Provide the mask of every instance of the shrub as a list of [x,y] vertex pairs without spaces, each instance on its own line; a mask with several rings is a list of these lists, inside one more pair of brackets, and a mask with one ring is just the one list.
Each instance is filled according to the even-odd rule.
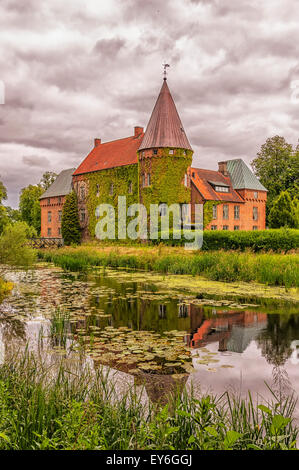
[[81,240],[81,233],[79,220],[78,209],[78,205],[76,193],[73,191],[67,195],[65,203],[63,209],[62,217],[61,230],[62,236],[66,245],[79,244]]
[[[242,251],[249,249],[255,252],[264,251],[287,252],[291,250],[295,250],[299,248],[299,230],[293,229],[283,228],[281,229],[275,229],[256,231],[213,231],[205,230],[203,233],[203,241],[202,250],[206,251],[211,250],[238,250]],[[161,231],[158,235],[158,239],[151,242],[154,244],[161,244],[175,246],[182,246],[191,241],[183,236],[179,239],[174,239],[174,232],[170,231],[170,240],[163,240]]]

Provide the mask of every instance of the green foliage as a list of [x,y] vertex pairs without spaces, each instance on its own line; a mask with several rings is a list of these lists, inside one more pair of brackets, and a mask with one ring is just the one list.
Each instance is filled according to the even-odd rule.
[[[95,228],[97,221],[96,214],[96,209],[99,204],[110,204],[116,209],[116,235],[117,233],[117,220],[118,196],[126,196],[127,200],[127,207],[132,204],[138,202],[138,168],[136,164],[104,170],[86,175],[86,180],[88,184],[88,191],[87,206],[89,222],[89,233],[93,238],[95,235]],[[130,182],[132,185],[132,193],[129,193],[129,188]],[[110,194],[111,184],[113,184],[113,194]]]
[[44,190],[45,191],[50,187],[55,180],[57,176],[57,174],[53,172],[49,171],[48,171],[44,173],[39,184],[41,185]]
[[29,225],[34,227],[38,234],[40,234],[41,222],[41,214],[39,197],[43,194],[44,190],[40,185],[29,185],[21,191],[19,202],[19,208],[21,215],[21,219]]
[[6,188],[2,182],[0,180],[0,205],[4,202],[2,201],[7,199],[7,192]]
[[66,245],[79,244],[81,240],[81,233],[79,220],[78,209],[78,203],[76,194],[73,190],[71,193],[66,196],[65,203],[63,207],[61,229],[62,236]]
[[248,282],[253,281],[265,284],[289,287],[299,287],[299,260],[297,255],[260,254],[216,251],[212,252],[197,252],[190,254],[163,255],[159,254],[146,254],[141,251],[139,255],[121,254],[116,250],[109,252],[96,252],[92,249],[78,248],[80,249],[39,252],[39,256],[46,261],[51,261],[64,269],[72,271],[83,271],[92,266],[103,266],[120,267],[134,269],[142,269],[164,273],[200,275],[212,280],[229,282],[240,281]]
[[203,227],[206,228],[208,224],[212,221],[213,217],[213,206],[218,205],[222,203],[221,201],[206,201],[204,205],[203,212]]
[[293,415],[296,402],[292,395],[280,402],[275,396],[267,406],[258,403],[254,404],[250,396],[244,399],[226,393],[219,397],[204,394],[197,399],[192,392],[176,393],[168,397],[170,403],[163,407],[149,403],[144,405],[141,397],[144,390],[138,391],[134,386],[121,394],[103,369],[97,369],[94,373],[82,368],[74,374],[62,364],[56,371],[28,353],[23,356],[9,358],[0,368],[0,450],[7,450],[148,450],[232,450],[253,449],[260,450],[278,450],[295,449],[298,429],[293,422]]
[[[142,164],[143,172],[151,174],[151,186],[140,187],[141,202],[145,205],[149,215],[150,204],[156,204],[165,203],[169,206],[174,203],[189,203],[191,200],[191,189],[184,186],[183,181],[188,168],[192,162],[192,156],[193,152],[189,150],[175,149],[175,155],[169,155],[169,148],[160,149],[161,155],[152,157],[139,162],[139,168]],[[185,156],[183,152],[187,152]]]
[[296,226],[296,219],[295,208],[289,193],[288,191],[282,191],[277,198],[274,199],[269,215],[269,226],[273,228],[279,228],[284,226],[292,228]]
[[252,166],[256,175],[264,186],[268,189],[267,212],[267,216],[268,216],[275,198],[283,191],[288,190],[293,198],[298,194],[299,188],[299,147],[293,149],[292,145],[288,144],[283,137],[275,136],[266,140],[266,143],[262,145],[260,152],[258,152],[257,156],[252,162]]
[[33,236],[36,236],[36,232],[24,222],[17,222],[12,225],[10,224],[6,226],[0,238],[0,265],[21,266],[25,268],[32,266],[36,259],[36,252],[26,245],[26,241]]

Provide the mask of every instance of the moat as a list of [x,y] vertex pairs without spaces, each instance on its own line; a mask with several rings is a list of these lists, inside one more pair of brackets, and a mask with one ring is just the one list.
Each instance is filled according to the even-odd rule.
[[249,390],[253,393],[267,398],[270,394],[266,384],[277,394],[286,395],[299,390],[299,361],[296,354],[296,342],[299,338],[299,317],[296,313],[296,307],[267,307],[254,304],[223,300],[205,299],[203,295],[188,295],[173,289],[161,289],[151,282],[151,274],[145,273],[135,281],[134,271],[98,269],[89,274],[67,273],[51,266],[40,265],[36,270],[25,273],[21,271],[10,272],[8,276],[15,284],[12,294],[0,305],[0,342],[1,362],[5,361],[5,355],[14,348],[23,347],[27,342],[33,350],[41,347],[45,353],[53,358],[74,358],[83,354],[94,367],[107,366],[134,379],[144,378],[147,384],[154,386],[147,388],[150,397],[154,400],[167,393],[170,384],[194,385],[203,392],[209,391],[219,393],[228,390],[245,393]]

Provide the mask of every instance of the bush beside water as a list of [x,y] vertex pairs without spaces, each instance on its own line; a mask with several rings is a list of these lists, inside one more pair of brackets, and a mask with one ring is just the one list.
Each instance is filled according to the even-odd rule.
[[[220,230],[216,231],[206,230],[203,233],[203,241],[202,250],[238,250],[243,251],[249,249],[255,252],[265,251],[284,252],[299,249],[299,230],[283,228],[281,229],[276,229],[256,231],[230,231]],[[163,239],[163,232],[159,232],[157,240],[152,240],[153,245],[161,243],[171,246],[184,246],[184,244],[190,242],[187,235],[189,231],[186,232],[186,238],[182,235],[181,239],[175,239],[173,235],[180,236],[180,231],[169,231],[170,236],[169,240]]]

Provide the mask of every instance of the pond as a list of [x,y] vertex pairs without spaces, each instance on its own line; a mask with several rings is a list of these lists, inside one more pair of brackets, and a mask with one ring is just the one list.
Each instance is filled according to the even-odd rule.
[[43,265],[27,273],[20,271],[11,272],[8,277],[16,283],[13,292],[0,306],[0,362],[4,362],[6,353],[14,346],[23,345],[29,342],[32,347],[41,347],[51,357],[67,357],[81,353],[96,367],[103,365],[134,378],[135,382],[144,380],[147,385],[147,392],[152,400],[162,400],[173,386],[191,384],[203,392],[222,393],[229,390],[246,394],[248,390],[265,398],[270,397],[267,383],[276,394],[286,395],[299,390],[299,361],[296,350],[299,339],[299,311],[296,305],[285,306],[261,306],[247,302],[239,303],[233,300],[205,298],[204,293],[194,294],[163,288],[152,281],[154,275],[126,270],[97,269],[88,274],[68,273],[49,265]]

